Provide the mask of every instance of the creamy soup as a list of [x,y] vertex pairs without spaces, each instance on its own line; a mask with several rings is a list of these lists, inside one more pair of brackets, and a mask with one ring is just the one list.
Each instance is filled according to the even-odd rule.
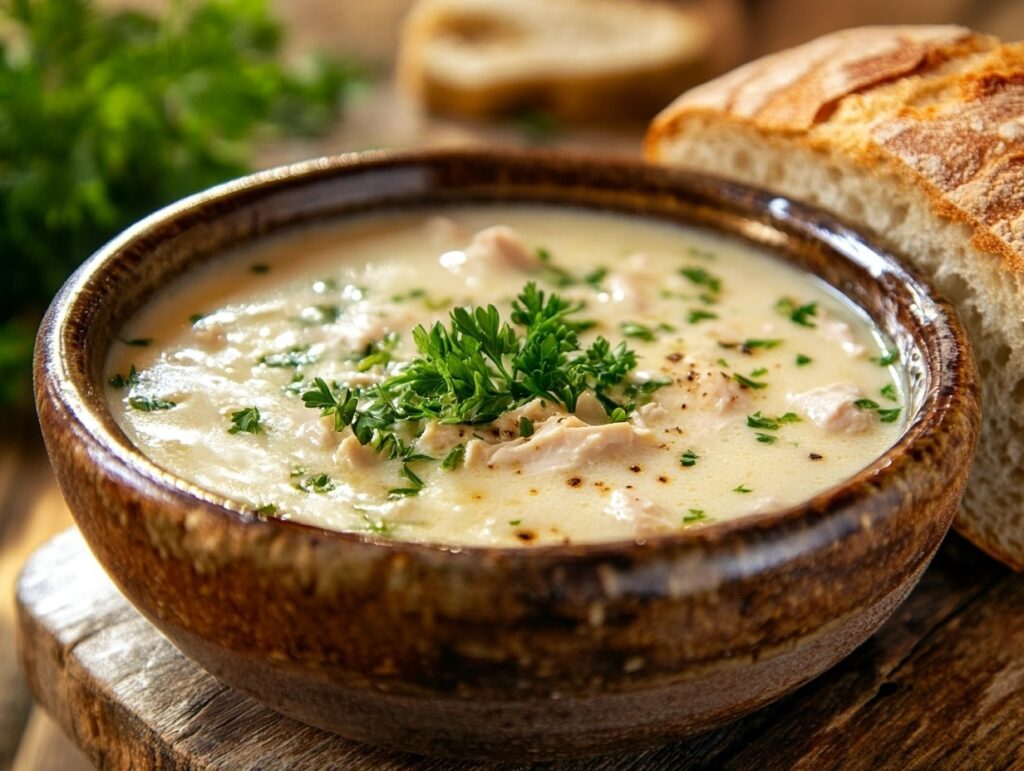
[[453,544],[505,546],[647,538],[795,504],[851,476],[889,448],[903,429],[905,388],[897,356],[864,315],[820,281],[736,241],[656,221],[567,209],[531,207],[469,207],[372,216],[282,236],[217,260],[171,284],[125,327],[107,362],[109,403],[121,428],[155,463],[198,486],[267,516],[396,539]]

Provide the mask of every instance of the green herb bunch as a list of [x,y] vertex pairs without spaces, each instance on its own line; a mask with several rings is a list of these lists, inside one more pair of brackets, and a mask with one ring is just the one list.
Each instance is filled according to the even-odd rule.
[[282,31],[268,13],[264,0],[175,1],[161,20],[135,12],[103,13],[86,0],[0,0],[0,197],[0,251],[7,267],[0,297],[0,403],[12,400],[27,383],[31,338],[38,315],[67,275],[98,246],[136,219],[166,203],[247,171],[255,138],[276,132],[309,134],[327,128],[349,88],[361,78],[356,66],[319,59],[301,76],[284,68],[277,59]]
[[583,306],[569,303],[556,294],[548,296],[530,282],[512,303],[511,324],[503,320],[495,306],[452,309],[448,326],[439,322],[429,329],[419,326],[412,332],[418,355],[383,383],[362,391],[315,380],[315,387],[302,395],[306,406],[333,416],[336,431],[350,427],[361,443],[387,449],[391,457],[404,457],[408,449],[393,433],[404,424],[427,420],[449,423],[484,424],[536,398],[547,399],[573,413],[584,390],[593,390],[613,421],[626,420],[636,403],[621,400],[627,393],[648,392],[652,389],[624,388],[617,392],[637,363],[636,354],[623,343],[614,347],[601,336],[585,349],[580,346],[577,332],[587,324],[572,318]]

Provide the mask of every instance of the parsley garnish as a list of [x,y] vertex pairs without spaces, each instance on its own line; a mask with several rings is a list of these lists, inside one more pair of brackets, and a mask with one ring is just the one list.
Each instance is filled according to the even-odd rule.
[[755,413],[747,416],[747,426],[752,428],[764,430],[776,431],[784,424],[801,422],[801,418],[796,413],[788,412],[776,418],[769,417],[764,415],[759,411]]
[[601,284],[609,272],[607,268],[602,266],[597,268],[584,276],[584,282],[585,282],[596,290],[601,290]]
[[817,303],[813,302],[802,305],[798,305],[797,301],[787,298],[782,298],[776,303],[775,308],[778,313],[785,316],[798,325],[810,328],[815,328],[816,324],[810,319],[817,315]]
[[696,454],[693,450],[687,449],[680,457],[680,465],[684,467],[692,467],[696,464],[700,456]]
[[129,405],[134,409],[145,412],[152,412],[172,409],[176,406],[177,402],[162,399],[157,397],[137,396],[129,397]]
[[717,319],[718,315],[712,312],[699,309],[694,309],[689,311],[687,318],[688,324],[695,324],[705,320]]
[[528,438],[534,434],[534,423],[528,418],[522,415],[519,420],[519,432],[521,437]]
[[769,434],[761,433],[756,433],[756,440],[761,443],[768,444],[772,444],[777,441],[777,437]]
[[464,458],[466,449],[465,444],[460,443],[451,449],[442,461],[441,466],[444,470],[453,471]]
[[898,401],[898,397],[894,385],[890,383],[880,389],[880,394],[887,399],[891,401]]
[[898,408],[884,409],[878,409],[877,413],[881,422],[890,423],[896,422],[898,420],[901,413],[901,408],[897,407]]
[[897,421],[901,413],[901,407],[891,408],[883,408],[876,402],[870,399],[862,398],[853,402],[858,409],[876,411],[881,422],[890,423]]
[[683,523],[688,524],[699,521],[704,520],[708,518],[703,509],[689,508],[687,514],[683,516]]
[[721,289],[721,280],[710,273],[702,267],[694,266],[691,266],[680,269],[679,273],[696,285],[705,287],[715,294],[719,293]]
[[731,491],[743,494],[750,493],[752,492],[752,489],[748,488],[742,483],[735,488]]
[[620,328],[624,337],[639,339],[648,342],[653,342],[656,338],[654,331],[650,327],[634,322],[627,321],[621,323]]
[[795,359],[796,366],[801,367],[805,366],[813,362],[812,358],[804,354],[798,353]]
[[335,489],[335,485],[329,476],[325,472],[317,475],[307,477],[294,485],[296,488],[308,493],[324,494]]
[[892,350],[888,350],[885,354],[879,357],[875,357],[871,358],[871,361],[883,367],[887,367],[899,362],[899,352]]
[[278,510],[278,506],[273,503],[267,503],[260,506],[255,509],[256,513],[265,516],[273,516],[277,514]]
[[130,369],[127,375],[123,375],[116,373],[107,380],[110,386],[118,389],[122,389],[128,387],[132,387],[138,384],[139,378],[135,365],[131,365]]
[[740,384],[741,387],[749,388],[757,390],[766,388],[769,384],[762,382],[753,380],[748,377],[738,373],[734,373],[731,378]]
[[258,363],[271,368],[296,368],[316,362],[317,357],[309,352],[309,346],[293,346],[285,351],[264,355],[258,359]]
[[231,413],[231,421],[233,425],[228,431],[233,434],[243,433],[254,434],[260,434],[263,430],[261,423],[261,416],[257,407],[249,407]]
[[[402,474],[410,484],[390,491],[393,496],[417,494],[423,483],[408,465],[427,456],[417,455],[394,432],[403,425],[428,420],[452,423],[484,424],[536,398],[549,400],[574,413],[579,396],[586,390],[593,390],[612,420],[625,420],[636,404],[618,402],[613,394],[636,366],[636,355],[623,342],[614,348],[601,336],[585,350],[580,347],[577,336],[579,324],[569,317],[582,308],[555,295],[547,296],[531,281],[512,303],[511,324],[502,320],[495,306],[452,309],[448,326],[438,322],[428,329],[420,325],[411,332],[418,354],[385,382],[365,389],[345,388],[316,377],[313,388],[302,394],[305,405],[333,418],[336,431],[350,427],[357,440],[392,458],[403,461]],[[634,384],[638,392],[663,385]]]
[[365,350],[364,355],[357,364],[357,370],[362,373],[376,366],[384,366],[393,360],[393,353],[399,341],[399,335],[394,332],[390,332],[377,342],[369,344]]

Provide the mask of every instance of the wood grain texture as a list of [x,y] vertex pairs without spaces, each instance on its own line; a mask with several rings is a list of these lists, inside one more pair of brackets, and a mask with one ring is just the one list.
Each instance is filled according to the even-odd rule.
[[[952,535],[909,600],[875,636],[835,669],[780,702],[720,730],[640,754],[543,765],[561,771],[686,768],[729,769],[976,769],[1011,768],[1024,766],[1024,615],[1024,577],[1010,574]],[[32,691],[86,754],[101,769],[459,769],[509,769],[507,764],[477,765],[419,758],[362,746],[286,719],[225,687],[183,657],[125,602],[92,558],[77,532],[69,529],[32,556],[18,585],[20,654]]]
[[71,524],[70,515],[54,483],[33,416],[27,413],[0,414],[0,423],[5,429],[0,442],[0,771],[6,771],[14,761],[32,705],[31,697],[19,673],[15,651],[15,619],[14,586],[18,571],[31,552],[52,535]]

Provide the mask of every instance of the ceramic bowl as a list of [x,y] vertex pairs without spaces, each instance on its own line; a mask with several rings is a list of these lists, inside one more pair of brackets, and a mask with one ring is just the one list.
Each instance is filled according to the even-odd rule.
[[[625,162],[533,153],[450,151],[399,155],[373,153],[323,159],[250,176],[171,206],[135,226],[93,256],[60,291],[41,328],[36,357],[36,400],[50,456],[71,511],[94,553],[127,598],[184,653],[225,682],[285,714],[357,740],[430,755],[529,760],[592,754],[663,742],[725,723],[783,695],[833,665],[869,636],[909,593],[945,535],[967,480],[979,424],[979,387],[971,350],[951,307],[894,260],[817,210],[719,180]],[[752,242],[825,279],[866,310],[900,349],[910,381],[909,427],[895,446],[857,475],[798,506],[646,541],[528,548],[456,548],[395,542],[255,517],[153,465],[119,430],[106,407],[100,366],[121,324],[168,280],[226,249],[293,227],[367,211],[449,203],[522,202],[580,206],[698,225]]]

